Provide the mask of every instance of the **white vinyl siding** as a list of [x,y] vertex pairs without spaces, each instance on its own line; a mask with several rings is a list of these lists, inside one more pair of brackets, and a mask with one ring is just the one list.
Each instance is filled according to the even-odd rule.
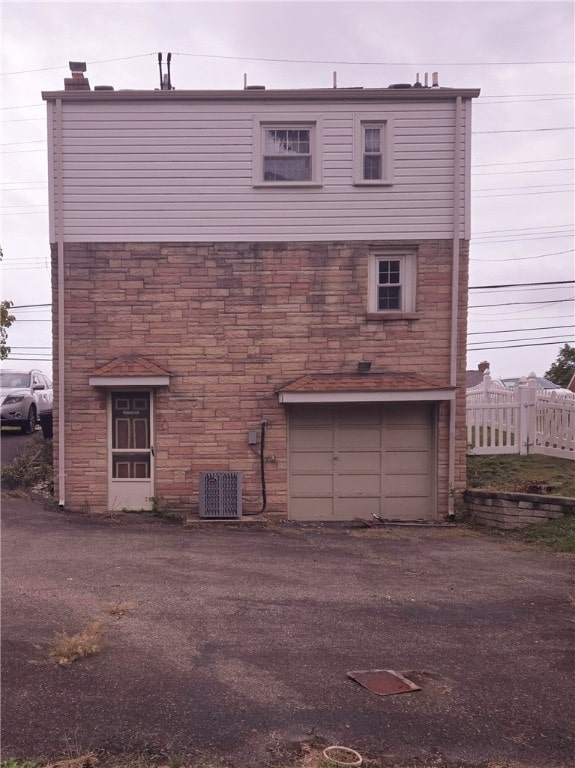
[[[435,239],[451,237],[453,217],[454,133],[455,105],[453,100],[416,103],[321,103],[322,137],[319,148],[323,163],[321,188],[296,187],[258,188],[253,186],[254,117],[265,119],[267,105],[229,102],[162,103],[153,101],[97,102],[63,101],[63,186],[64,240],[68,242],[254,241],[404,239]],[[377,121],[387,115],[395,127],[392,146],[394,178],[392,186],[354,186],[354,118],[357,113],[367,120],[372,112]],[[274,122],[283,114],[288,122],[294,114],[313,123],[321,109],[317,103],[270,102],[269,113]],[[463,184],[460,199],[461,238],[465,234],[468,186]],[[60,191],[52,189],[53,208],[51,226],[54,240],[59,236],[55,223]],[[49,131],[51,152],[55,141],[52,122],[54,110],[50,105]],[[468,120],[468,101],[463,101],[463,121]],[[468,167],[463,144],[462,168]],[[55,170],[52,162],[50,182],[53,186]]]

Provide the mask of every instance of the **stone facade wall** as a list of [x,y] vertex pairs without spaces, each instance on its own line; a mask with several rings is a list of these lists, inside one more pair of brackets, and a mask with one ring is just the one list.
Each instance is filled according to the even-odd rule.
[[[199,470],[243,470],[245,495],[259,508],[259,462],[247,444],[247,430],[258,430],[262,418],[268,422],[266,476],[269,508],[285,515],[287,503],[286,409],[278,404],[277,389],[305,373],[355,372],[359,359],[372,360],[372,371],[414,372],[449,381],[452,242],[430,241],[419,245],[417,276],[417,320],[372,320],[367,318],[368,253],[377,246],[413,246],[413,242],[247,243],[180,244],[82,243],[65,245],[65,361],[66,507],[105,512],[107,504],[107,391],[90,387],[87,380],[94,370],[121,355],[143,355],[172,373],[170,386],[156,391],[156,496],[173,508],[194,509],[196,505]],[[467,243],[461,242],[462,275],[460,296],[458,381],[461,388],[457,401],[457,462],[456,491],[465,488],[465,343],[467,264]],[[448,501],[448,403],[439,407],[438,452],[438,511],[445,515]],[[53,245],[53,313],[58,317],[57,248]],[[55,458],[57,465],[59,412],[56,404],[54,432]],[[57,337],[54,341],[55,388],[59,388]]]
[[559,518],[567,514],[575,514],[575,499],[535,494],[502,492],[475,490],[466,490],[464,498],[471,520],[482,525],[503,529],[517,529]]

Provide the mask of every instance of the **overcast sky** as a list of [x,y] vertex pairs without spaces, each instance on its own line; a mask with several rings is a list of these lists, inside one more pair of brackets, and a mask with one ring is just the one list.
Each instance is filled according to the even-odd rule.
[[172,52],[172,84],[178,89],[242,89],[245,72],[249,83],[274,88],[331,87],[334,69],[339,86],[380,87],[399,82],[415,82],[416,73],[438,71],[440,86],[481,88],[481,96],[474,104],[472,155],[472,229],[470,286],[572,281],[562,285],[470,291],[468,369],[489,359],[493,375],[516,376],[546,372],[564,342],[574,343],[574,122],[574,2],[271,2],[124,2],[2,2],[1,148],[3,281],[2,296],[14,301],[17,321],[8,333],[13,352],[9,367],[37,365],[50,374],[50,307],[33,306],[51,303],[47,203],[46,112],[40,91],[62,89],[70,60],[87,61],[90,84],[150,90],[158,86],[157,51]]

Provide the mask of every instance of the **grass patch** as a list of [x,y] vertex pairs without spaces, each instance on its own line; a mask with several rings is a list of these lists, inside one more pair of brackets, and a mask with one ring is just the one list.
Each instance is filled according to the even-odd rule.
[[527,488],[532,485],[540,485],[549,486],[551,495],[575,497],[575,461],[536,454],[528,456],[510,455],[467,456],[467,487],[488,490],[495,490],[515,492],[528,492]]
[[53,473],[52,440],[44,439],[40,433],[36,433],[25,446],[17,457],[12,461],[2,466],[0,472],[1,481],[4,488],[11,489],[22,487],[28,489],[40,486],[53,493]]
[[81,631],[74,635],[69,635],[63,632],[57,633],[53,644],[49,650],[48,654],[49,658],[52,662],[61,666],[70,666],[73,662],[91,655],[98,653],[103,647],[102,635],[102,622],[98,621],[92,621],[85,626]]
[[575,553],[575,517],[566,517],[561,519],[551,521],[547,523],[534,525],[525,530],[520,532],[519,537],[528,544],[536,545],[557,552],[562,552]]
[[9,759],[0,763],[0,768],[40,768],[39,764],[27,761],[23,761],[15,759]]

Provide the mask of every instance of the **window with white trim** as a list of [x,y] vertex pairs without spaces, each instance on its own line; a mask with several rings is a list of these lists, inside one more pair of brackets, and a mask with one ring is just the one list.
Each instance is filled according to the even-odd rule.
[[416,260],[415,253],[396,252],[392,253],[371,254],[369,266],[369,289],[368,312],[373,313],[411,313],[415,312],[416,266]]
[[312,181],[311,127],[306,128],[264,128],[263,177],[263,181],[278,181],[283,182]]
[[354,184],[359,185],[387,185],[392,183],[393,179],[392,154],[393,128],[391,118],[380,119],[356,114],[354,121]]
[[269,121],[259,117],[255,119],[254,134],[254,174],[253,182],[255,186],[316,186],[322,183],[321,134],[321,124],[319,119],[296,121]]

